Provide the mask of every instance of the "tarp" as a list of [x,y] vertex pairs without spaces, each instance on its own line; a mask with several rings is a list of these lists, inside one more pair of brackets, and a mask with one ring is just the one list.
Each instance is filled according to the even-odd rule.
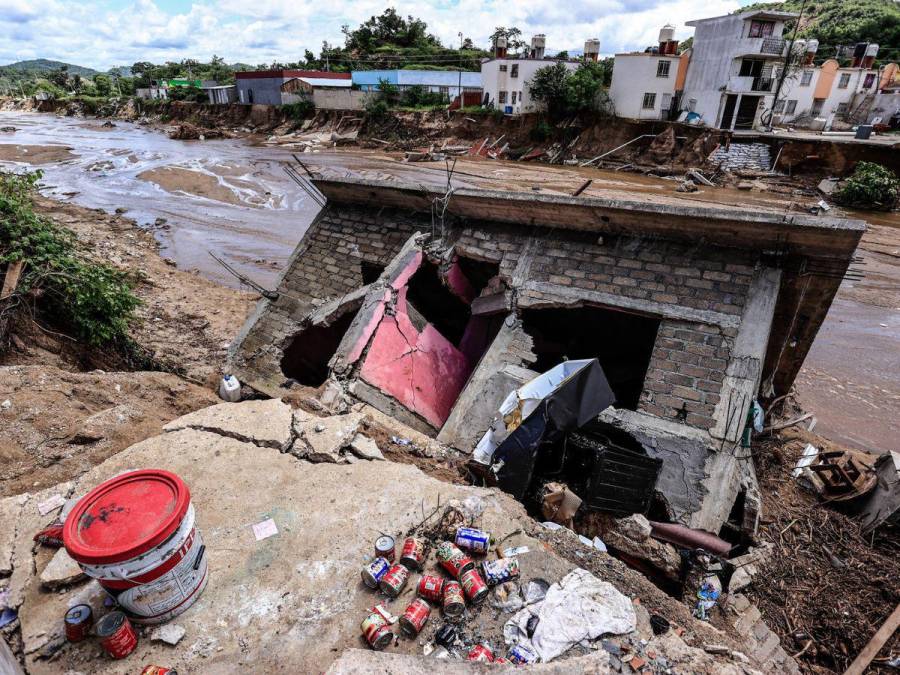
[[579,428],[595,418],[616,400],[597,359],[566,361],[537,377],[510,394],[500,407],[498,417],[476,446],[474,460],[491,466],[501,488],[521,500],[530,484],[539,446],[544,442],[554,440],[564,433]]

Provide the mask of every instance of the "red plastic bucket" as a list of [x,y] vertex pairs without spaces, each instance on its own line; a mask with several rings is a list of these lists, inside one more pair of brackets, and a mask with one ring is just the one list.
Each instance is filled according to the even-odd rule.
[[151,469],[125,473],[99,485],[81,499],[67,517],[63,531],[65,549],[87,575],[97,579],[136,623],[152,624],[166,621],[183,612],[197,600],[207,582],[207,560],[201,534],[194,524],[195,518],[188,487],[177,475],[164,470]]

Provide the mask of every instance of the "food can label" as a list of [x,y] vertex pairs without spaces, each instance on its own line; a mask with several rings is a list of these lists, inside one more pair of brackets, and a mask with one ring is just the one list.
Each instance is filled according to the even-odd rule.
[[441,602],[443,595],[444,580],[440,577],[429,575],[422,575],[419,581],[417,591],[422,598],[436,602]]
[[467,661],[482,662],[493,662],[493,654],[490,649],[483,645],[476,645],[469,653],[467,657]]
[[511,662],[517,664],[533,664],[537,662],[538,656],[533,650],[522,644],[517,644],[512,647],[508,653],[508,657]]
[[405,564],[410,565],[416,569],[420,569],[425,559],[425,544],[423,540],[412,537],[408,537],[404,542],[401,554],[400,562]]
[[517,558],[504,558],[492,561],[485,561],[482,565],[485,580],[492,586],[503,583],[518,578],[520,573],[519,564]]
[[101,640],[102,645],[111,658],[118,659],[125,658],[136,648],[137,642],[137,636],[128,620],[126,618],[120,627],[111,635]]
[[378,587],[379,583],[388,571],[390,565],[386,559],[382,558],[377,558],[364,567],[361,573],[362,578],[365,584],[373,589]]
[[466,572],[461,576],[460,580],[466,596],[473,602],[478,603],[483,599],[487,592],[487,587],[477,570],[472,569]]
[[400,620],[400,624],[406,633],[412,636],[417,635],[422,629],[430,614],[430,607],[427,602],[420,598],[416,598],[409,604]]
[[490,534],[474,528],[460,527],[456,531],[455,544],[459,547],[476,553],[485,554],[488,552],[490,545]]
[[380,587],[382,591],[391,596],[396,597],[401,592],[409,577],[409,571],[403,564],[395,564],[385,573],[380,582]]

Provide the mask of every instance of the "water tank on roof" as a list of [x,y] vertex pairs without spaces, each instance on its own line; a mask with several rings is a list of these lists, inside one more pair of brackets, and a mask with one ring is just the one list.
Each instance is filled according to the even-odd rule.
[[811,39],[806,42],[806,54],[816,54],[819,46],[819,41],[816,39]]
[[878,55],[879,49],[879,44],[872,43],[867,46],[865,53],[865,56],[870,57],[874,57]]
[[674,40],[675,28],[671,24],[667,24],[660,29],[658,42],[662,43]]
[[502,36],[500,36],[496,38],[495,43],[495,47],[502,48],[506,48],[507,46],[507,38]]
[[531,40],[531,57],[537,59],[543,59],[545,54],[546,35],[542,34],[535,34]]
[[596,38],[590,38],[585,41],[584,50],[584,55],[587,60],[597,61],[599,57],[600,47],[600,40]]

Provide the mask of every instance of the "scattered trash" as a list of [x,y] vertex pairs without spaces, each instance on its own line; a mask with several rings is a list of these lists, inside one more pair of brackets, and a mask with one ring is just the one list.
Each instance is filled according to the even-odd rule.
[[415,598],[407,607],[404,613],[399,619],[399,624],[404,633],[410,637],[415,637],[420,633],[430,615],[431,609],[429,604],[424,600],[420,598]]
[[520,571],[518,560],[514,557],[508,557],[482,563],[482,568],[486,582],[492,586],[510,581],[519,577]]
[[93,625],[93,615],[91,607],[86,604],[79,604],[69,609],[66,613],[64,619],[64,628],[67,641],[71,643],[77,643],[87,638]]
[[703,621],[709,621],[708,611],[716,606],[720,593],[710,582],[704,582],[698,590],[697,595],[698,601],[695,609],[692,614],[697,618]]
[[177,645],[179,641],[183,638],[186,633],[186,629],[179,625],[170,623],[158,627],[153,630],[150,636],[150,640],[163,642],[170,645]]
[[871,466],[875,458],[859,451],[848,450],[819,453],[817,461],[809,465],[808,469],[814,474],[813,486],[825,502],[832,502],[854,500],[872,491],[877,484],[877,476]]
[[520,546],[516,547],[511,547],[503,550],[503,557],[510,557],[528,553],[530,549],[528,546]]
[[562,483],[551,482],[544,485],[542,501],[542,513],[544,517],[553,522],[562,525],[571,526],[574,515],[582,503],[582,499],[572,492]]
[[379,612],[373,612],[366,617],[362,622],[360,627],[363,635],[367,643],[375,650],[382,650],[394,640],[394,634],[390,629],[387,621]]
[[692,529],[678,523],[663,523],[650,521],[652,537],[688,549],[701,549],[720,556],[726,557],[732,548],[732,544],[711,533],[698,529]]
[[106,653],[113,659],[123,659],[133,652],[137,645],[137,636],[128,618],[120,611],[113,611],[101,618],[96,627],[96,633]]
[[661,635],[667,632],[670,628],[670,622],[659,614],[653,614],[650,618],[650,622],[654,635]]
[[5,410],[7,410],[11,408],[12,404],[11,400],[7,399],[6,399],[1,403],[0,404],[0,409]]
[[47,515],[51,512],[63,506],[66,501],[62,495],[58,494],[54,494],[46,500],[37,505],[38,510],[41,515]]
[[278,529],[275,521],[271,518],[252,525],[252,528],[256,541],[260,541],[275,535],[278,534]]
[[240,383],[236,377],[230,374],[227,374],[221,379],[219,387],[218,394],[220,398],[228,402],[237,402],[241,400],[241,387]]
[[409,569],[402,564],[398,563],[391,566],[381,579],[379,583],[380,590],[391,598],[397,597],[406,585],[410,574]]
[[494,608],[504,613],[509,613],[517,611],[523,607],[525,603],[521,595],[521,589],[518,583],[514,581],[498,584],[494,589],[490,599],[490,605]]
[[817,458],[819,452],[817,448],[811,444],[807,444],[801,456],[792,471],[792,477],[797,478],[801,476],[804,472],[803,470],[811,465]]
[[459,547],[478,554],[485,554],[489,551],[491,538],[490,534],[477,529],[465,527],[461,527],[457,529],[454,543]]
[[422,575],[419,580],[416,591],[418,595],[426,600],[438,603],[443,600],[444,579],[440,577],[432,575]]
[[382,557],[378,557],[364,566],[361,572],[361,576],[364,583],[369,587],[373,589],[379,588],[380,582],[387,572],[390,567],[389,561]]
[[386,559],[388,562],[393,563],[395,558],[395,542],[394,538],[388,535],[382,535],[375,541],[375,553],[376,557],[380,557]]
[[408,537],[404,542],[401,552],[401,556],[399,562],[411,571],[421,571],[425,558],[425,544],[424,540],[413,537]]

